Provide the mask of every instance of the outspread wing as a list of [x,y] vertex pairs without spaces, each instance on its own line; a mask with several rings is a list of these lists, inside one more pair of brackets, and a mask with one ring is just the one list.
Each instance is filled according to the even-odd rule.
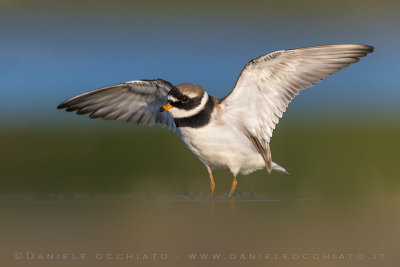
[[85,114],[90,113],[89,118],[102,118],[106,120],[112,120],[128,122],[132,122],[141,125],[151,126],[157,124],[176,130],[175,122],[169,112],[158,112],[158,108],[166,104],[168,92],[174,87],[170,83],[160,79],[155,80],[143,80],[131,81],[90,91],[74,97],[61,103],[58,107],[60,109],[66,109],[66,111],[77,111],[77,114]]
[[241,131],[245,133],[255,148],[264,160],[269,174],[272,169],[271,153],[269,143],[276,125],[291,101],[301,90],[311,86],[352,63],[357,62],[362,57],[373,51],[373,47],[364,45],[345,44],[343,45],[331,45],[310,47],[274,52],[260,57],[249,62],[242,71],[232,92],[221,101],[225,121],[230,122]]
[[224,115],[227,121],[230,121],[241,127],[250,138],[255,138],[262,143],[269,143],[270,139],[275,128],[290,102],[301,90],[311,86],[352,63],[359,61],[359,58],[364,56],[373,51],[373,47],[365,45],[347,44],[340,45],[328,45],[302,48],[298,49],[279,51],[262,56],[249,62],[242,71],[232,92],[221,101],[221,106],[225,110]]

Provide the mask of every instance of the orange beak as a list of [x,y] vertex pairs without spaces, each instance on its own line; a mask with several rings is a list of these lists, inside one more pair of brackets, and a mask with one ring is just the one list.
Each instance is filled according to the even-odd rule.
[[172,105],[168,102],[167,104],[162,107],[159,108],[158,111],[161,112],[170,110],[172,107]]

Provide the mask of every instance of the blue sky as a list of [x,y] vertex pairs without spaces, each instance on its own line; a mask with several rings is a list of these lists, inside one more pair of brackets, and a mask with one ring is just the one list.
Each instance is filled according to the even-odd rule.
[[277,14],[267,10],[264,17],[259,10],[253,16],[251,10],[242,15],[238,10],[231,14],[227,11],[222,18],[215,12],[204,11],[181,15],[177,12],[170,14],[146,12],[122,12],[119,8],[109,13],[99,10],[88,13],[54,7],[50,9],[20,10],[16,8],[4,11],[0,19],[0,28],[2,35],[0,46],[0,88],[1,92],[0,111],[8,118],[27,120],[65,119],[55,108],[59,102],[84,91],[129,80],[162,78],[176,84],[184,82],[202,84],[213,96],[222,97],[230,91],[244,65],[251,59],[272,51],[313,45],[337,43],[361,43],[376,46],[376,52],[327,79],[312,89],[305,90],[288,109],[298,113],[316,110],[329,113],[338,110],[350,110],[360,114],[367,112],[399,114],[400,110],[398,103],[400,98],[400,54],[398,49],[400,42],[400,22],[397,11],[387,7],[373,16],[370,10],[361,12],[356,16],[351,12],[325,10],[325,14],[282,12]]

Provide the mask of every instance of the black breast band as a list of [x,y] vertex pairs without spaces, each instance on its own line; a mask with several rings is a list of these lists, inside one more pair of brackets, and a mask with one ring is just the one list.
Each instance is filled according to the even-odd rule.
[[199,128],[204,126],[208,124],[210,120],[214,107],[214,102],[211,96],[209,96],[209,98],[206,104],[202,110],[198,113],[190,117],[182,118],[175,118],[174,120],[177,127],[184,127]]

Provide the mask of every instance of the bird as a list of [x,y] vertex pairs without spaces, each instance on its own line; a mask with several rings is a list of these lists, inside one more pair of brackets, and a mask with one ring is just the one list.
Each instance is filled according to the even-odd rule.
[[162,79],[149,80],[145,79],[129,81],[97,89],[78,95],[59,104],[58,108],[69,112],[74,111],[78,114],[89,114],[89,118],[99,118],[148,126],[160,125],[177,132],[184,144],[204,165],[208,171],[212,198],[214,197],[215,185],[213,170],[220,169],[230,171],[233,176],[233,180],[227,198],[231,199],[237,187],[237,174],[246,175],[265,168],[270,175],[272,171],[289,175],[285,168],[272,161],[270,145],[270,141],[275,128],[292,99],[304,89],[312,86],[329,76],[350,65],[374,50],[373,46],[356,44],[336,44],[332,45],[311,46],[297,49],[282,50],[263,55],[248,62],[242,70],[231,92],[223,98],[210,96],[202,86],[190,83],[183,83],[176,85]]

